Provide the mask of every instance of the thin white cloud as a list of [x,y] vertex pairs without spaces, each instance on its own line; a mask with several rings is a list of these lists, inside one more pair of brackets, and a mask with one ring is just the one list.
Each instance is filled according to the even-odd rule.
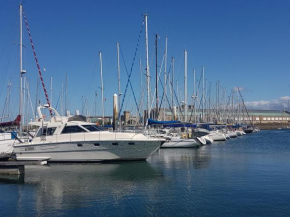
[[277,99],[272,100],[270,101],[261,101],[245,102],[247,108],[251,109],[255,109],[272,110],[290,110],[290,96],[284,96]]

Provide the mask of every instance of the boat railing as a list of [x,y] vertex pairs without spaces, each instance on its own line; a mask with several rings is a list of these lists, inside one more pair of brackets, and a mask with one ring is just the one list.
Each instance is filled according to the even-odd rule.
[[[101,133],[104,131],[100,131],[97,133],[93,133],[85,132],[75,133],[59,134],[48,136],[44,136],[39,139],[44,143],[64,142],[74,142],[85,141],[100,140],[104,139],[113,140],[121,139],[132,140],[141,133],[136,132],[131,135],[130,137],[124,133],[122,133],[118,132],[106,134],[108,133]],[[152,135],[148,134],[149,135],[146,135],[148,139],[152,138]]]

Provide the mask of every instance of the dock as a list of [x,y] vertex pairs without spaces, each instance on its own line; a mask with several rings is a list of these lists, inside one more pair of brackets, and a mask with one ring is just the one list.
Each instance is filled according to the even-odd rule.
[[25,166],[32,165],[46,165],[47,163],[47,161],[0,161],[0,174],[11,175],[21,175],[25,173]]

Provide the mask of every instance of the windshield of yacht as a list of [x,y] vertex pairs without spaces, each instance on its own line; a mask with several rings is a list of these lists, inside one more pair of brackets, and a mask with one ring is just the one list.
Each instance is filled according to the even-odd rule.
[[82,132],[86,132],[86,131],[77,125],[73,126],[65,126],[61,133],[62,134],[78,133]]
[[45,136],[49,136],[53,135],[56,129],[56,127],[48,128],[42,128],[40,127],[35,137]]
[[83,127],[91,132],[98,131],[104,131],[104,128],[103,127],[92,124],[93,125],[82,125],[82,127]]

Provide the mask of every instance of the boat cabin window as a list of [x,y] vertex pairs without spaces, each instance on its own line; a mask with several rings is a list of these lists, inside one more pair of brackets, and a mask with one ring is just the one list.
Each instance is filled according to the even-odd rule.
[[91,132],[98,131],[103,131],[104,130],[101,126],[93,125],[82,125],[82,127],[83,127]]
[[39,130],[36,135],[36,137],[45,136],[49,136],[53,135],[56,129],[56,127],[52,127],[54,128],[39,128]]
[[78,126],[67,126],[62,130],[61,134],[76,133],[82,132],[86,132],[85,130]]

